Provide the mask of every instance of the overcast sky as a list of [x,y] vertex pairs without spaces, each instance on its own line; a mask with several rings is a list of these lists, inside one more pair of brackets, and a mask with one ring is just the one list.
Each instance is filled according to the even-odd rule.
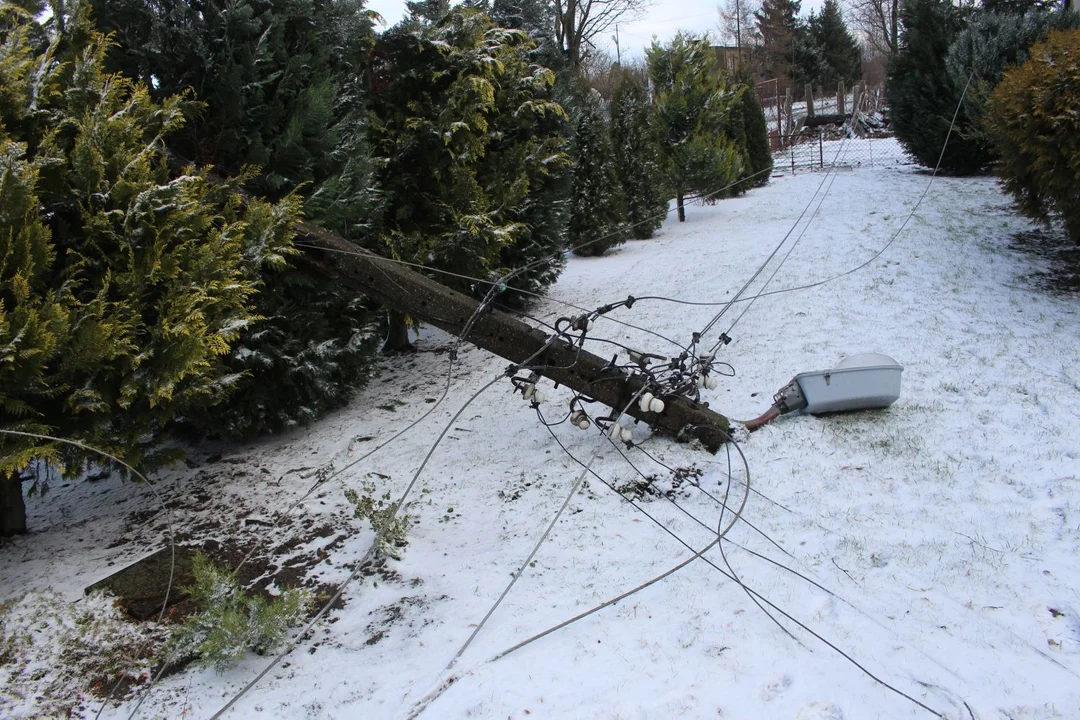
[[[619,24],[620,44],[624,58],[643,58],[643,49],[650,44],[654,34],[660,42],[668,41],[680,29],[699,33],[710,31],[716,36],[719,22],[717,8],[718,0],[654,0],[638,20]],[[368,7],[382,15],[389,25],[393,25],[404,16],[405,0],[369,0]],[[804,0],[802,4],[803,14],[820,7],[825,0]],[[614,55],[614,43],[609,37],[606,49]]]

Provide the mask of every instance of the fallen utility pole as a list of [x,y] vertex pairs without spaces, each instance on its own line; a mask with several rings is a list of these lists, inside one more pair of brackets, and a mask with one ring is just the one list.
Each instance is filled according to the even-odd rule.
[[[633,400],[645,384],[644,378],[613,367],[607,360],[575,347],[561,338],[550,342],[550,336],[508,314],[489,307],[480,312],[469,327],[466,341],[516,364],[525,364],[547,378],[617,410],[625,409],[626,413],[679,440],[697,439],[712,453],[730,438],[727,418],[688,398],[678,395],[662,396],[665,406],[663,413],[645,412]],[[418,272],[369,252],[340,236],[310,223],[300,222],[295,227],[299,241],[326,252],[307,250],[310,259],[319,269],[348,287],[378,298],[387,305],[454,335],[460,337],[481,305],[477,300],[440,284]]]

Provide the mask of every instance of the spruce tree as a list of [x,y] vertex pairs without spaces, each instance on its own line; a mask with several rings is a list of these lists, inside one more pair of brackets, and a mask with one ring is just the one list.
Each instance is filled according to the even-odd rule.
[[781,90],[792,87],[798,64],[795,57],[797,46],[802,45],[803,29],[799,17],[801,3],[797,0],[763,0],[760,8],[754,14],[762,41],[759,57],[761,76],[767,79],[777,78]]
[[734,185],[745,170],[746,164],[741,149],[735,144],[735,105],[739,98],[739,92],[728,92],[722,76],[714,70],[715,55],[707,38],[680,33],[665,47],[655,42],[647,51],[648,71],[653,84],[663,141],[663,150],[669,162],[670,182],[675,191],[679,220],[685,221],[684,198],[689,195],[698,195],[709,203],[734,193]]
[[814,45],[819,48],[822,60],[822,73],[809,79],[814,84],[833,86],[841,80],[850,85],[860,78],[862,73],[861,51],[856,41],[844,23],[838,0],[826,0],[819,14],[812,14],[807,24],[807,33]]
[[[907,0],[901,12],[903,30],[900,50],[890,59],[887,86],[892,122],[899,140],[907,152],[925,166],[936,167],[940,156],[940,167],[943,172],[962,175],[978,172],[986,168],[991,159],[978,140],[967,136],[963,130],[971,125],[972,119],[964,106],[958,106],[964,86],[957,87],[945,66],[950,43],[964,27],[964,18],[961,11],[945,0]],[[955,113],[956,123],[951,136],[948,132]]]
[[625,242],[629,234],[626,205],[617,171],[602,99],[597,91],[591,89],[586,91],[577,108],[571,152],[573,159],[573,193],[569,227],[569,242],[575,253],[584,256],[598,256]]
[[[173,455],[163,449],[163,430],[174,420],[225,400],[237,379],[221,361],[244,330],[259,320],[253,304],[264,270],[285,265],[300,202],[291,196],[273,205],[257,200],[240,203],[237,179],[218,186],[193,167],[171,180],[161,146],[192,111],[190,97],[172,96],[155,103],[146,87],[105,70],[106,38],[93,31],[81,5],[74,16],[53,16],[49,33],[29,15],[5,5],[0,12],[0,201],[0,425],[6,429],[65,437],[94,446],[147,470]],[[35,461],[44,461],[72,476],[101,457],[52,441],[0,436],[0,483],[19,498],[19,473]]]
[[640,239],[650,238],[661,225],[667,209],[666,170],[662,162],[656,117],[646,89],[639,79],[631,73],[623,71],[621,80],[615,91],[611,103],[611,136],[617,174],[622,182],[631,236]]

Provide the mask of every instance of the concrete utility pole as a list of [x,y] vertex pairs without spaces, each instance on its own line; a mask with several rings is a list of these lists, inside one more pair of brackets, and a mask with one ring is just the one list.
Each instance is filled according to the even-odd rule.
[[[666,406],[662,413],[644,412],[633,399],[645,383],[643,378],[612,367],[607,360],[572,346],[559,337],[544,349],[550,336],[506,313],[487,308],[475,319],[466,338],[468,342],[515,363],[527,363],[548,379],[618,410],[626,408],[626,413],[679,440],[697,439],[712,453],[729,439],[729,420],[684,396],[661,396]],[[311,260],[328,275],[348,287],[378,298],[388,305],[459,337],[480,305],[475,299],[446,287],[417,272],[369,252],[342,237],[315,225],[303,222],[296,225],[299,241],[325,251],[306,250]]]

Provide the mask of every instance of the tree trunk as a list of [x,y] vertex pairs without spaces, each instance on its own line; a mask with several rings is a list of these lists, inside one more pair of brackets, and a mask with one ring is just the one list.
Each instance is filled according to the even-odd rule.
[[0,537],[8,537],[19,534],[25,534],[27,530],[26,513],[22,489],[22,476],[17,473],[7,478],[0,477]]
[[397,353],[402,352],[414,352],[415,348],[409,338],[409,329],[406,314],[396,310],[389,310],[388,331],[383,347],[383,352]]
[[685,217],[684,201],[684,197],[683,192],[680,188],[677,192],[677,202],[678,218],[679,222],[685,222],[686,216]]

